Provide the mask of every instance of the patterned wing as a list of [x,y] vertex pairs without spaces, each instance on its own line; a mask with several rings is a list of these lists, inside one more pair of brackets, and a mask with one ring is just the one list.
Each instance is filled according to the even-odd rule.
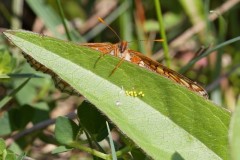
[[81,43],[80,45],[88,47],[101,52],[104,54],[110,54],[114,49],[115,45],[110,43]]
[[[131,57],[135,58],[135,63],[137,63],[141,66],[157,73],[172,80],[177,83],[180,84],[193,91],[208,99],[208,95],[205,89],[195,82],[194,82],[188,78],[174,71],[155,61],[140,53],[133,50],[128,50],[129,53]],[[136,60],[139,60],[138,63]]]

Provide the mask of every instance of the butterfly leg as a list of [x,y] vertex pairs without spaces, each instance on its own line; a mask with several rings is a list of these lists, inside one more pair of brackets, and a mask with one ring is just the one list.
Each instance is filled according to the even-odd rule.
[[[119,62],[114,68],[111,72],[109,76],[111,76],[122,63],[125,59],[126,55],[127,52],[123,53],[120,61]],[[114,51],[114,55],[117,56],[118,56],[119,52],[117,49],[117,47]]]
[[124,57],[123,56],[117,65],[116,65],[109,75],[110,77],[122,63],[124,61]]
[[94,68],[96,68],[96,66],[100,59],[104,57],[106,55],[110,53],[107,53],[101,52],[101,54],[98,58],[94,64]]

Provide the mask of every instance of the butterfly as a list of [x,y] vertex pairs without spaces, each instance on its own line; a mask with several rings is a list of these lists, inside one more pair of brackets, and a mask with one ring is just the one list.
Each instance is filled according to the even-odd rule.
[[[208,95],[205,89],[202,87],[197,83],[184,76],[169,68],[163,65],[156,61],[155,61],[139,52],[132,50],[128,48],[128,43],[130,42],[125,41],[121,41],[120,37],[117,34],[110,26],[106,24],[104,20],[100,18],[98,18],[100,22],[104,23],[109,28],[115,33],[120,40],[120,42],[115,44],[109,43],[84,43],[80,45],[82,45],[91,48],[100,52],[104,55],[107,54],[117,57],[121,59],[119,63],[116,65],[111,74],[119,67],[124,60],[125,60],[138,65],[139,66],[147,69],[160,75],[172,80],[173,81],[189,89],[190,90],[195,92],[207,99],[208,99]],[[157,41],[162,41],[161,39],[159,40],[154,40]]]

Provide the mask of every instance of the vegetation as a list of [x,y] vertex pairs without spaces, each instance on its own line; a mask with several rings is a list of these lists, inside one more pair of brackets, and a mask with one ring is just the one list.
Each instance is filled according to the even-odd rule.
[[[2,33],[0,37],[0,132],[0,159],[79,159],[83,158],[96,159],[221,159],[239,159],[240,155],[238,151],[239,145],[239,92],[239,43],[240,35],[238,27],[238,0],[220,1],[190,1],[186,0],[176,1],[160,1],[156,0],[151,3],[139,0],[131,1],[127,0],[117,1],[81,1],[71,0],[67,1],[27,0],[25,1],[7,1],[0,2],[0,24]],[[82,42],[100,43],[107,42],[116,43],[123,40],[128,41],[129,48],[140,52],[158,61],[201,84],[205,87],[209,94],[209,100],[166,78],[132,63],[125,61],[111,73],[121,59],[117,57],[103,54],[95,50],[77,44]],[[119,37],[106,26],[107,23],[115,30]],[[102,17],[106,24],[99,23],[98,17]],[[154,42],[163,37],[163,42]],[[28,30],[32,32],[23,31],[19,29]]]

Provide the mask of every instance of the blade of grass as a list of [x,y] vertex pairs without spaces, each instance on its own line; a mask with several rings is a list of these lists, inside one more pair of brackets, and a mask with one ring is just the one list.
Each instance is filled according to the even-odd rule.
[[57,26],[61,24],[61,22],[60,18],[49,5],[42,0],[34,1],[30,0],[26,0],[27,3],[39,18],[41,18],[44,22],[44,23],[49,30],[50,28],[50,30],[56,37],[61,38],[65,38],[56,31]]
[[163,40],[164,38],[163,45],[164,54],[164,58],[166,61],[166,65],[169,69],[171,65],[171,62],[169,52],[167,41],[166,32],[165,34],[165,29],[163,21],[161,8],[160,1],[161,0],[154,0],[156,9],[156,13],[158,18],[159,26],[161,37]]
[[110,145],[111,150],[112,160],[117,160],[116,152],[114,144],[111,133],[107,120],[106,122],[108,133],[108,134]]
[[139,18],[135,17],[135,25],[138,41],[139,39],[138,43],[139,49],[140,52],[146,55],[147,53],[146,44],[142,44],[140,43],[145,43],[140,40],[144,40],[146,39],[144,33],[143,25],[141,23]]
[[43,78],[43,77],[36,74],[28,73],[24,73],[26,74],[22,73],[20,74],[9,74],[7,75],[11,78]]
[[236,42],[240,40],[240,36],[235,38],[234,38],[224,42],[225,43],[222,43],[213,48],[208,50],[202,54],[198,57],[197,57],[189,62],[188,64],[180,69],[179,73],[184,73],[198,61],[203,58],[207,56],[212,53],[212,52],[221,48],[232,43]]
[[[219,15],[217,15],[218,19],[218,27],[219,27],[216,39],[218,45],[219,44],[225,41],[224,37],[226,37],[227,29],[227,24],[224,19],[223,16]],[[224,52],[223,48],[221,48],[218,50],[218,54],[216,56],[216,60],[214,68],[211,75],[212,75],[211,80],[213,80],[217,78],[221,75],[222,67],[222,56]],[[222,95],[221,90],[219,84],[216,89],[211,92],[211,96],[213,101],[218,104],[221,105],[222,103]],[[209,11],[213,14],[219,14],[215,11]]]
[[132,23],[133,21],[131,15],[131,10],[130,10],[132,6],[132,3],[130,3],[130,7],[119,17],[120,33],[120,37],[125,40],[130,41],[134,40],[133,39],[133,23]]
[[67,37],[69,41],[72,41],[72,39],[70,35],[69,30],[66,23],[65,18],[65,17],[62,7],[60,0],[57,0],[57,5],[60,13],[60,17],[65,30]]
[[[50,30],[53,34],[54,36],[65,40],[66,36],[59,33],[56,28],[63,24],[62,23],[61,18],[49,4],[43,0],[34,1],[30,0],[26,0],[27,3],[36,15],[43,20],[44,24],[48,30]],[[86,42],[86,41],[78,32],[78,31],[72,29],[72,30],[69,31],[69,35],[70,34],[73,41],[78,42]]]
[[[226,33],[227,29],[227,24],[223,17],[224,16],[218,15],[219,18],[218,19],[219,32],[218,33],[217,42],[220,43],[224,42],[224,36],[225,38],[227,31]],[[224,51],[221,49],[220,48],[218,55],[217,53],[217,58],[214,71],[213,78],[214,79],[215,79],[220,76],[221,71],[222,67],[221,65],[222,63],[222,55]],[[218,14],[217,12],[213,11],[212,12],[211,10],[212,14]]]

